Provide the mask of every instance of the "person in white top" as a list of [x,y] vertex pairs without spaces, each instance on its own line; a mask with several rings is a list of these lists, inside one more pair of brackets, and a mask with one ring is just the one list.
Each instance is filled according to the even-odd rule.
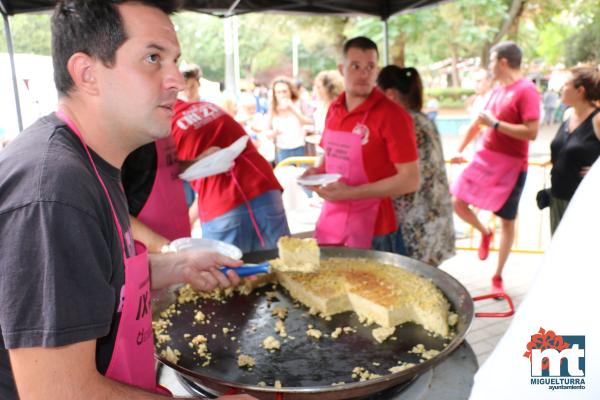
[[[485,110],[490,98],[494,81],[493,80],[490,72],[482,69],[474,73],[475,90],[475,94],[468,99],[466,103],[467,109],[471,121],[467,128],[454,157],[458,158],[458,161],[466,162],[466,158],[470,159],[479,148],[482,134],[484,130],[485,126],[480,125],[478,122],[479,113]],[[469,151],[466,147],[471,144]],[[466,150],[467,154],[462,155]]]
[[289,157],[300,156],[305,155],[304,139],[306,134],[304,126],[312,123],[311,119],[307,117],[302,113],[298,104],[298,95],[294,85],[290,79],[283,77],[279,77],[274,80],[272,86],[272,96],[271,103],[267,117],[267,135],[274,140],[277,150],[276,162],[278,163]]
[[317,106],[313,114],[315,133],[320,136],[323,132],[325,124],[325,119],[329,106],[344,90],[344,85],[343,78],[337,70],[326,70],[318,73],[315,78],[313,88],[318,100]]

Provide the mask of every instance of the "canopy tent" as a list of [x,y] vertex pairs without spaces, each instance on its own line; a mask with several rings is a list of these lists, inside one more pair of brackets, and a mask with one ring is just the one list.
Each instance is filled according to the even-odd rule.
[[[440,3],[447,0],[274,0],[182,0],[183,10],[199,12],[213,15],[219,17],[225,17],[254,12],[273,12],[311,14],[344,15],[367,15],[379,17],[383,22],[384,38],[383,59],[387,64],[388,58],[388,34],[387,19],[394,14]],[[4,21],[4,28],[8,50],[10,58],[19,131],[23,129],[15,69],[14,64],[14,54],[8,16],[23,13],[41,11],[52,9],[56,3],[56,0],[0,0],[0,8]]]
[[[340,15],[361,14],[375,16],[385,20],[392,15],[400,12],[439,3],[443,0],[280,0],[276,1],[268,0],[183,0],[183,9],[221,16],[254,12],[274,11],[283,12]],[[20,13],[39,11],[52,8],[56,2],[55,0],[0,0],[0,9],[3,14],[12,15]]]

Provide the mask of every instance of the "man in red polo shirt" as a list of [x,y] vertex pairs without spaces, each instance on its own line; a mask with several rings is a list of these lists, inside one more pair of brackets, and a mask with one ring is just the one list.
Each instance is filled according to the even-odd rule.
[[[279,237],[290,234],[281,196],[282,188],[277,180],[269,163],[258,152],[252,142],[248,141],[246,147],[236,159],[233,168],[227,172],[192,181],[192,186],[198,195],[197,210],[202,226],[202,237],[224,241],[238,246],[244,253],[257,250],[275,248]],[[201,101],[186,102],[179,100],[175,103],[171,134],[175,141],[178,159],[185,161],[193,161],[198,157],[229,146],[240,138],[247,135],[243,127],[221,108],[209,102]]]
[[339,173],[343,177],[337,182],[324,186],[312,188],[325,200],[316,228],[316,237],[320,244],[329,244],[360,248],[371,248],[383,251],[395,251],[398,226],[391,198],[416,191],[419,183],[418,159],[413,124],[410,116],[401,106],[388,99],[375,85],[378,72],[378,50],[376,44],[366,37],[357,37],[346,41],[343,51],[343,63],[338,66],[345,80],[345,91],[331,105],[328,111],[321,145],[325,150],[324,161],[321,166],[307,170],[306,175],[322,173]]

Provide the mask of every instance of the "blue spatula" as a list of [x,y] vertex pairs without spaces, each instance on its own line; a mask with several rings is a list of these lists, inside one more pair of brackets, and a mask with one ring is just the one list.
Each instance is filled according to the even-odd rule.
[[219,270],[225,274],[230,270],[232,270],[237,273],[240,277],[244,277],[251,276],[256,274],[265,273],[270,273],[270,265],[268,261],[260,264],[249,264],[243,265],[239,267],[234,268],[228,267],[221,267]]

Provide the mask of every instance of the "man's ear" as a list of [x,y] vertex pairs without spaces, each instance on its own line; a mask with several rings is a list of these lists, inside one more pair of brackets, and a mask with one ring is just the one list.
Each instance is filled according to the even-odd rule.
[[88,55],[81,52],[79,52],[72,55],[67,62],[67,68],[76,89],[91,95],[96,95],[98,92],[98,86],[96,76],[96,67],[97,61],[93,59]]
[[343,67],[344,67],[343,63],[339,63],[338,66],[337,64],[338,70],[342,76],[344,76]]

